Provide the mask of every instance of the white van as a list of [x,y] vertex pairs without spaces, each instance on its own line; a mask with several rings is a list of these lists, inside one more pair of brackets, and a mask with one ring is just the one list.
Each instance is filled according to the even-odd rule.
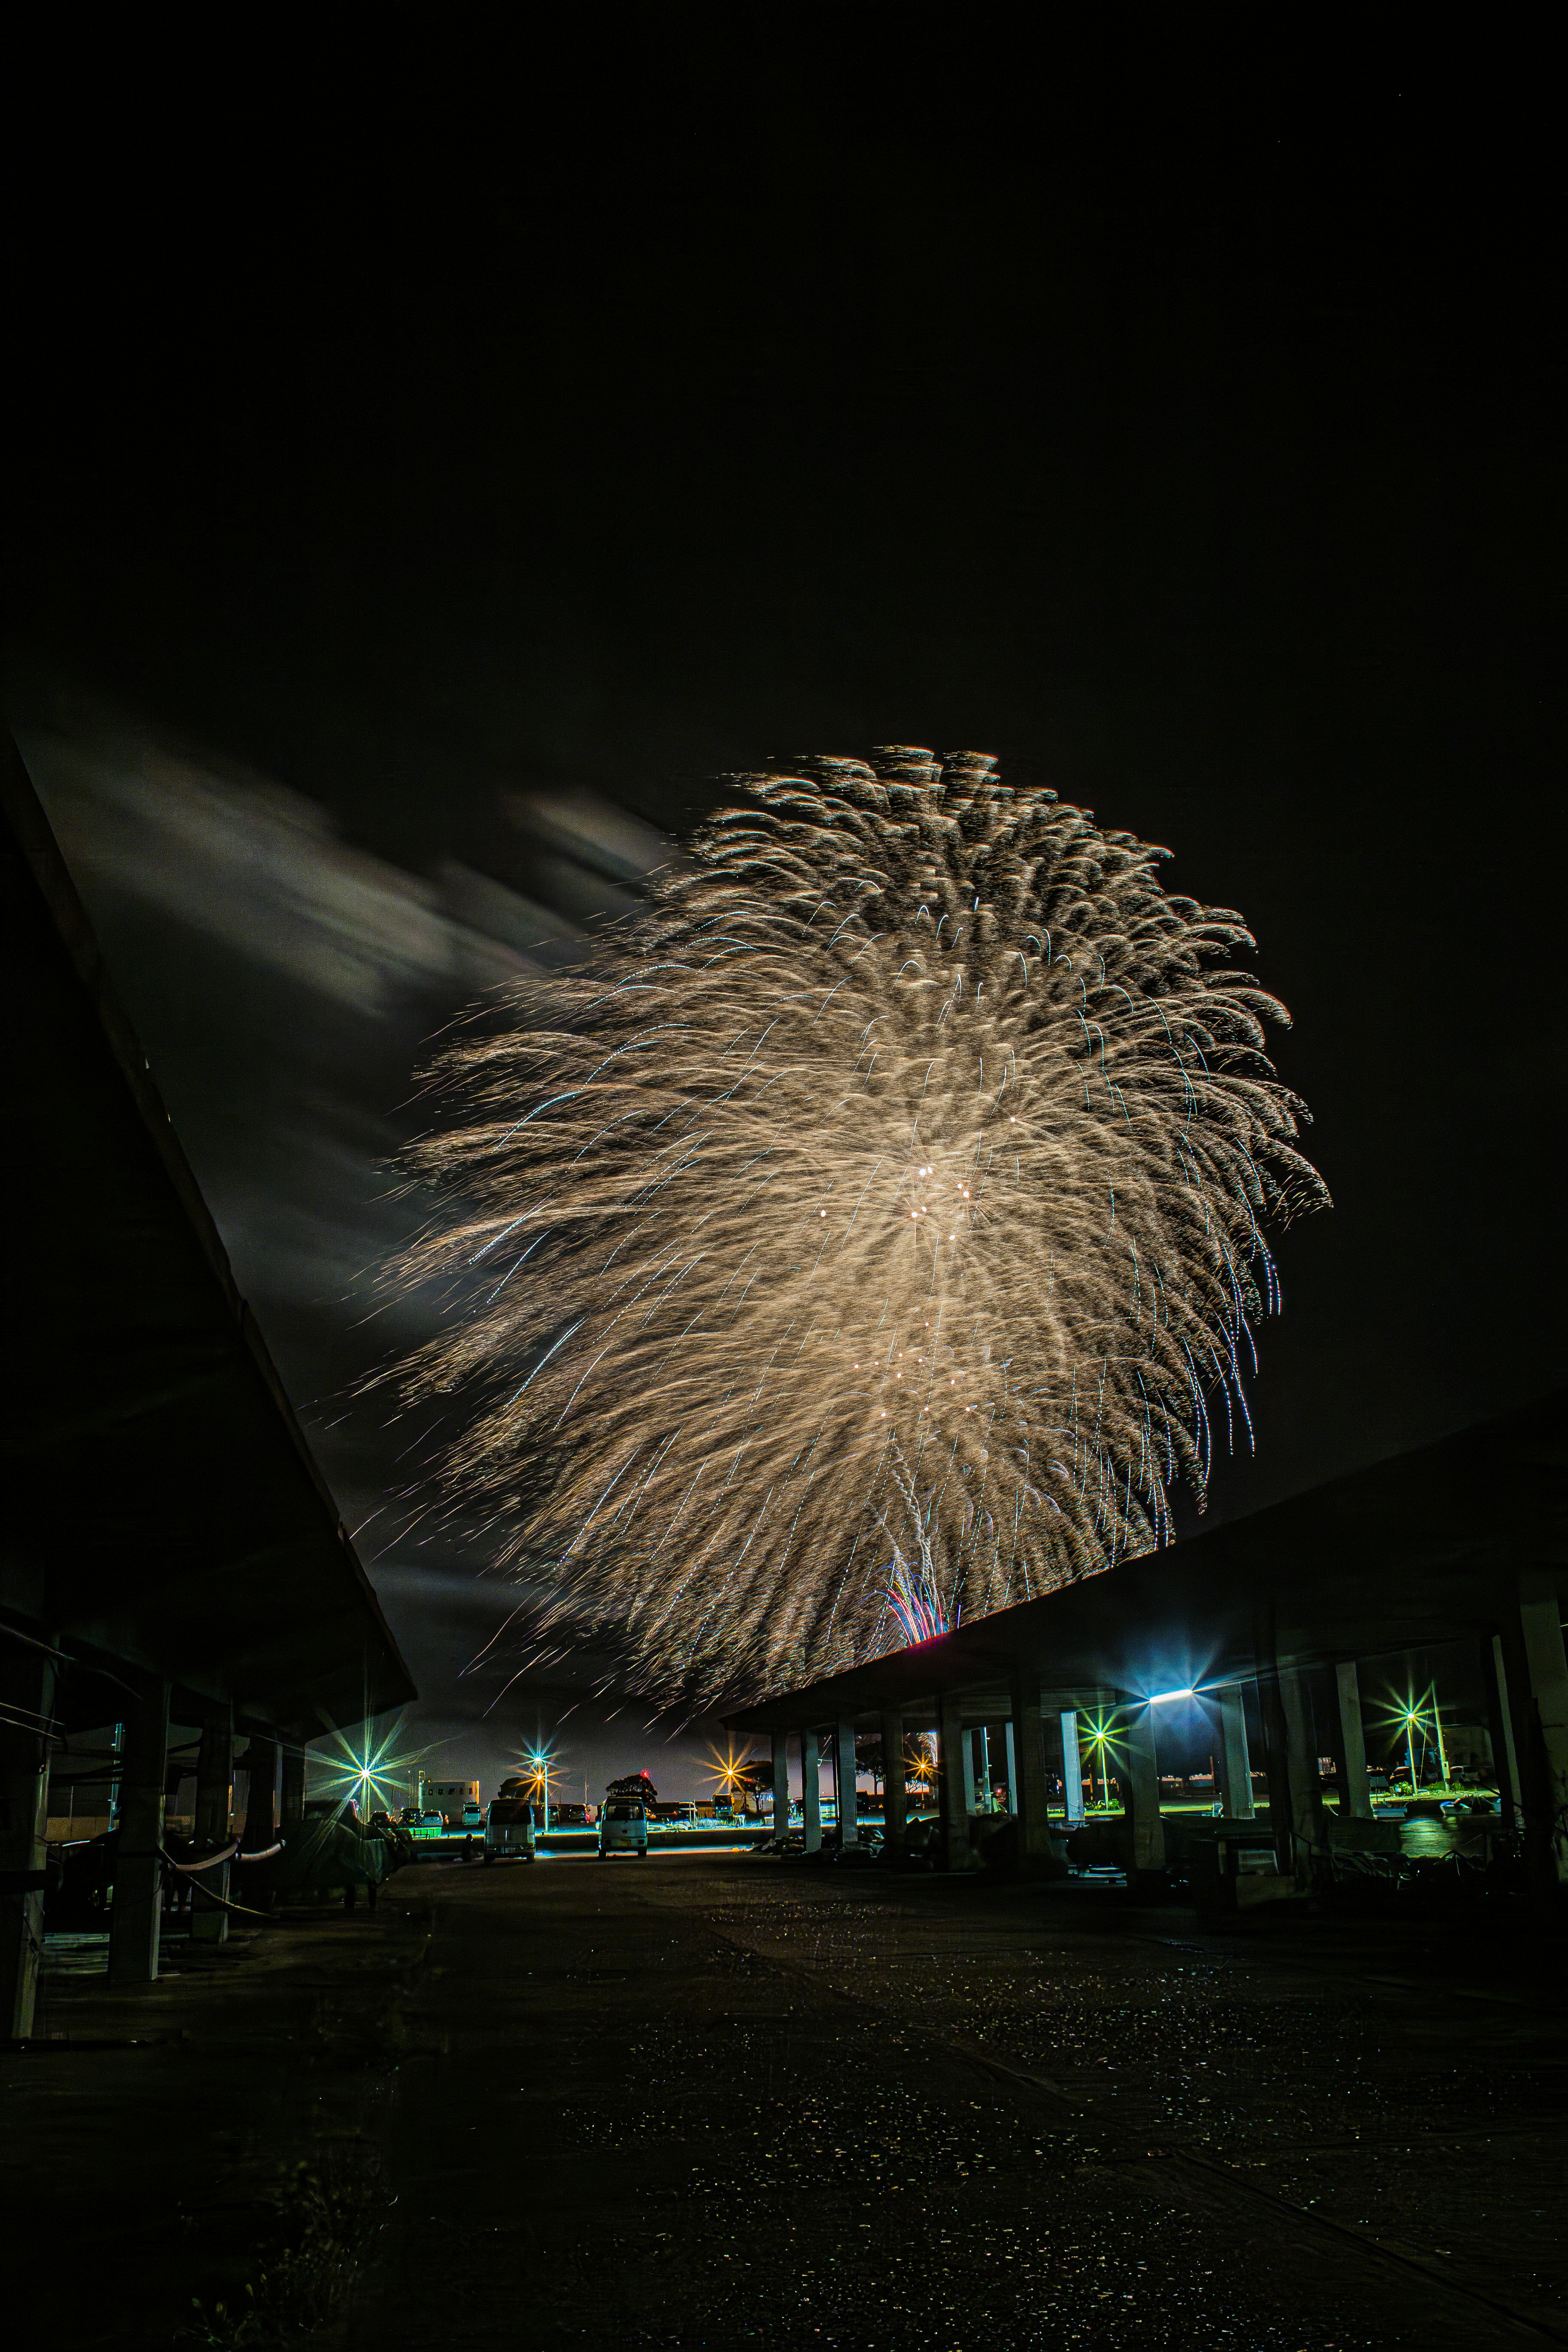
[[515,1797],[500,1796],[489,1802],[485,1819],[483,1861],[487,1866],[499,1860],[517,1860],[531,1864],[536,1859],[536,1834],[532,1805]]
[[647,1848],[647,1821],[646,1804],[639,1799],[609,1798],[601,1809],[599,1819],[598,1858],[605,1858],[616,1853],[632,1853],[646,1859]]

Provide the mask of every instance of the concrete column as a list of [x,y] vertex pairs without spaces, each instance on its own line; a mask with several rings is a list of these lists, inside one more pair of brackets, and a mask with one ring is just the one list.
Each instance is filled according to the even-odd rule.
[[165,1769],[171,1687],[166,1680],[151,1677],[125,1712],[118,1846],[115,1857],[108,1978],[112,1986],[130,1986],[154,1981],[159,1974]]
[[[194,1841],[199,1856],[229,1843],[233,1785],[233,1738],[232,1707],[226,1703],[210,1713],[203,1725],[197,1763],[197,1782]],[[221,1943],[227,1939],[229,1915],[216,1904],[204,1901],[201,1889],[226,1899],[229,1893],[231,1865],[226,1862],[195,1877],[190,1934],[195,1941]]]
[[1226,1818],[1253,1820],[1255,1811],[1243,1692],[1234,1686],[1218,1694],[1219,1731],[1216,1761]]
[[1059,1721],[1063,1758],[1063,1774],[1066,1818],[1069,1827],[1081,1824],[1085,1817],[1082,1761],[1079,1738],[1079,1717],[1077,1709],[1059,1710]]
[[903,1717],[900,1711],[886,1711],[881,1719],[884,1796],[884,1851],[890,1856],[902,1854],[906,1844],[907,1801],[904,1759]]
[[1137,1877],[1164,1869],[1165,1850],[1160,1804],[1154,1710],[1145,1704],[1127,1719],[1119,1737],[1121,1773],[1125,1776],[1128,1791],[1127,1811],[1130,1816],[1129,1882],[1131,1886]]
[[1504,1655],[1513,1709],[1527,1868],[1534,1893],[1553,1897],[1568,1879],[1568,1661],[1565,1657],[1561,1606],[1552,1577],[1544,1571],[1521,1575],[1518,1612],[1510,1612],[1503,1631]]
[[1514,1727],[1501,1636],[1495,1633],[1481,1643],[1481,1664],[1488,1701],[1489,1728],[1492,1747],[1494,1771],[1499,1784],[1500,1816],[1516,1832],[1520,1822],[1520,1776]]
[[839,1721],[834,1728],[835,1785],[840,1847],[858,1843],[858,1828],[856,1777],[855,1726],[853,1721]]
[[1037,1873],[1050,1863],[1049,1827],[1041,1696],[1037,1675],[1020,1666],[1013,1675],[1011,1736],[1015,1777],[1014,1796],[1017,1866],[1021,1875]]
[[977,1794],[974,1768],[973,1730],[961,1732],[960,1741],[963,1772],[963,1808],[966,1818],[973,1816],[976,1810]]
[[280,1773],[279,1831],[286,1842],[297,1835],[303,1824],[304,1816],[306,1757],[303,1748],[291,1742],[282,1748]]
[[993,1779],[989,1727],[978,1726],[973,1737],[977,1801],[981,1810],[989,1814],[993,1809]]
[[819,1851],[822,1842],[820,1788],[821,1769],[818,1732],[812,1730],[801,1733],[802,1807],[805,1846],[807,1853]]
[[971,1853],[965,1786],[964,1741],[958,1703],[944,1694],[939,1698],[938,1732],[941,1771],[940,1803],[944,1865],[951,1871],[968,1868]]
[[787,1732],[774,1731],[771,1736],[772,1782],[773,1798],[773,1830],[775,1838],[784,1835],[789,1828],[789,1780],[788,1736]]
[[1011,1815],[1016,1816],[1018,1810],[1018,1786],[1016,1736],[1013,1720],[1009,1718],[1005,1727],[1005,1765],[1008,1811]]
[[0,1632],[0,1691],[6,1705],[0,1724],[0,2038],[24,2042],[33,2031],[42,1945],[48,1775],[58,1662],[47,1649],[34,1649]]
[[1341,1803],[1343,1814],[1359,1819],[1373,1819],[1357,1665],[1354,1660],[1338,1661],[1335,1669],[1340,1735]]
[[244,1759],[247,1772],[247,1807],[241,1841],[244,1853],[263,1852],[277,1843],[278,1828],[277,1796],[278,1749],[275,1740],[259,1736],[252,1736]]
[[1292,1832],[1295,1843],[1297,1874],[1310,1869],[1326,1854],[1327,1840],[1321,1783],[1318,1763],[1319,1749],[1310,1693],[1306,1675],[1297,1669],[1280,1668],[1279,1685],[1287,1728]]

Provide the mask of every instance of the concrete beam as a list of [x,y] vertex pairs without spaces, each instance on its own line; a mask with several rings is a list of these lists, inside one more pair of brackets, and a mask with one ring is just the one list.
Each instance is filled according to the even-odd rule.
[[0,1693],[5,1704],[0,1721],[0,2038],[25,2041],[33,2030],[42,1948],[48,1774],[58,1662],[47,1650],[25,1644],[7,1633],[0,1633]]
[[[210,1852],[227,1843],[229,1840],[233,1789],[233,1724],[231,1705],[216,1706],[203,1722],[197,1762],[195,1843],[199,1853]],[[203,1890],[226,1899],[229,1893],[231,1864],[227,1861],[195,1877],[190,1931],[195,1941],[222,1943],[227,1940],[229,1916],[218,1904],[203,1901]]]
[[821,1764],[818,1732],[810,1729],[800,1734],[802,1780],[802,1812],[805,1849],[808,1852],[820,1851],[822,1842],[821,1802]]
[[881,1718],[884,1801],[884,1849],[890,1857],[904,1853],[907,1825],[907,1800],[903,1742],[903,1719],[900,1712],[894,1710],[884,1712]]
[[840,1847],[858,1843],[856,1751],[855,1748],[856,1727],[852,1718],[836,1723],[834,1739],[835,1788]]
[[1335,1666],[1340,1736],[1339,1760],[1341,1778],[1342,1811],[1348,1816],[1360,1819],[1373,1818],[1357,1664],[1354,1660],[1342,1660]]
[[171,1686],[166,1679],[148,1678],[126,1707],[109,1958],[109,1981],[116,1987],[153,1982],[158,1977],[161,1934],[163,1864],[161,1859],[165,1806],[165,1768]]

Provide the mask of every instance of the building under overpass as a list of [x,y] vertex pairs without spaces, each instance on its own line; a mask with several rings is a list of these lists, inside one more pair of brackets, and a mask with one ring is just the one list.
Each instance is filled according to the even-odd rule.
[[[6,1502],[0,1549],[0,2033],[25,2038],[30,2028],[41,1938],[48,1769],[76,1738],[111,1725],[119,1804],[109,1968],[121,1983],[157,1974],[164,1796],[171,1721],[198,1737],[196,1843],[216,1853],[228,1843],[236,1735],[249,1738],[246,1845],[266,1849],[302,1811],[306,1743],[414,1698],[414,1686],[269,1360],[132,1033],[116,1006],[87,919],[20,762],[9,746],[0,838],[8,1036],[8,1190]],[[199,1921],[220,1935],[226,1913],[207,1904]],[[227,1866],[220,1863],[203,1880],[222,1896]]]
[[[808,1844],[819,1834],[812,1799],[824,1735],[834,1750],[842,1835],[852,1837],[855,1734],[879,1732],[889,1765],[910,1732],[936,1732],[941,1758],[942,1843],[949,1867],[969,1862],[974,1795],[973,1738],[983,1729],[1004,1748],[1018,1866],[1046,1864],[1047,1782],[1060,1769],[1069,1816],[1081,1806],[1079,1738],[1083,1713],[1115,1719],[1129,1872],[1157,1874],[1166,1862],[1158,1757],[1160,1699],[1194,1694],[1208,1708],[1226,1818],[1251,1820],[1253,1769],[1267,1772],[1270,1833],[1282,1876],[1309,1876],[1345,1830],[1324,1821],[1319,1758],[1336,1758],[1343,1813],[1370,1816],[1361,1670],[1413,1651],[1458,1644],[1485,1711],[1504,1811],[1521,1829],[1532,1887],[1552,1897],[1568,1883],[1568,1680],[1562,1624],[1567,1578],[1568,1394],[1562,1393],[1339,1479],[1246,1518],[737,1713],[732,1729],[773,1740],[776,1820],[789,1787],[789,1741],[800,1740]],[[904,1778],[886,1769],[886,1835],[896,1847],[905,1833]]]

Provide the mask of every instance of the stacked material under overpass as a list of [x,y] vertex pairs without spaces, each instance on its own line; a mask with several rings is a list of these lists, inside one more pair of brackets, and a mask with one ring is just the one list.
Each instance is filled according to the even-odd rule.
[[[80,1734],[117,1726],[118,1827],[109,1966],[118,1982],[156,1975],[170,1724],[198,1735],[196,1846],[216,1853],[227,1844],[237,1736],[248,1738],[246,1846],[263,1851],[302,1813],[306,1743],[413,1698],[415,1689],[279,1383],[137,1045],[110,992],[93,936],[19,761],[8,751],[1,832],[11,1128],[7,1327],[13,1399],[5,1436],[8,1493],[0,1558],[0,2032],[16,2039],[30,2032],[41,1937],[49,1759]],[[197,1912],[198,1929],[221,1936],[227,1914],[214,1903]],[[218,1863],[202,1883],[224,1897],[227,1865]]]
[[[1351,1475],[1255,1515],[802,1689],[784,1692],[733,1717],[733,1730],[773,1739],[775,1790],[788,1799],[788,1742],[797,1737],[812,1791],[823,1735],[833,1743],[839,1791],[853,1791],[856,1732],[881,1735],[887,1837],[896,1849],[905,1830],[904,1739],[934,1730],[941,1758],[942,1847],[950,1868],[969,1862],[974,1793],[970,1735],[984,1726],[1005,1755],[1018,1868],[1047,1866],[1048,1778],[1060,1769],[1070,1816],[1079,1808],[1079,1726],[1085,1713],[1117,1719],[1117,1772],[1126,1795],[1129,1882],[1161,1872],[1167,1858],[1157,1749],[1160,1695],[1192,1692],[1209,1710],[1225,1818],[1251,1820],[1253,1769],[1267,1772],[1271,1836],[1280,1878],[1309,1884],[1346,1832],[1342,1820],[1371,1816],[1360,1680],[1363,1667],[1441,1645],[1458,1645],[1483,1696],[1504,1817],[1520,1829],[1531,1886],[1542,1898],[1559,1898],[1568,1881],[1568,1676],[1563,1643],[1568,1400],[1563,1393]],[[1326,1819],[1318,1759],[1336,1759],[1342,1815]],[[1252,1694],[1263,1754],[1249,1754],[1245,1694]]]

